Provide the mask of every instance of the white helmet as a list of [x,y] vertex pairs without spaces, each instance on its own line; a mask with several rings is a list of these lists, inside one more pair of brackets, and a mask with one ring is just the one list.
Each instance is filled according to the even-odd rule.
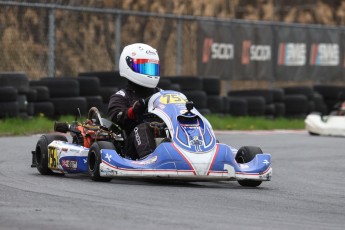
[[157,50],[148,45],[141,43],[137,43],[126,46],[123,50],[120,57],[119,67],[120,75],[126,78],[132,82],[139,85],[149,88],[155,88],[159,82],[160,76],[160,64],[158,55]]

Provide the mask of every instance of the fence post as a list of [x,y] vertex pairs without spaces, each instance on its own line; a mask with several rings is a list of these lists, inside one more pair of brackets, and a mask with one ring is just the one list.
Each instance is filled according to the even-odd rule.
[[55,75],[55,9],[53,8],[51,8],[49,12],[49,25],[48,38],[49,54],[48,73],[48,77],[54,77]]
[[177,40],[176,57],[176,74],[179,75],[181,74],[181,70],[182,56],[181,51],[182,53],[182,20],[179,18],[177,21]]
[[121,33],[122,15],[120,14],[118,14],[116,18],[115,39],[115,64],[114,62],[115,70],[118,71],[119,69],[119,63],[121,48]]

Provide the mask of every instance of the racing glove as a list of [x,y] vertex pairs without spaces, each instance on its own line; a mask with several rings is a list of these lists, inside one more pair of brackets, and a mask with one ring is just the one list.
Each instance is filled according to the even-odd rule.
[[143,114],[146,108],[145,104],[145,100],[143,99],[142,99],[135,101],[135,102],[132,107],[131,106],[128,110],[128,117],[131,119],[136,119],[138,120]]

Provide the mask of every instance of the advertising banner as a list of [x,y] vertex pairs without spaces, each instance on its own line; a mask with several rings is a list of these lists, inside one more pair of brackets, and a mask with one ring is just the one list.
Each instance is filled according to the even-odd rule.
[[313,81],[316,83],[338,81],[344,80],[345,72],[345,61],[344,57],[345,43],[345,31],[338,29],[327,27],[319,27],[303,25],[282,25],[263,23],[237,22],[204,22],[200,21],[198,33],[198,72],[199,76],[208,76],[215,75],[227,80],[254,80],[277,81]]
[[234,79],[239,80],[272,80],[273,76],[272,67],[272,62],[274,50],[273,49],[273,39],[272,30],[270,26],[262,25],[237,23],[233,25],[234,35],[236,39],[235,48],[235,58]]
[[234,49],[234,34],[231,26],[227,23],[220,23],[202,22],[199,23],[198,38],[198,72],[199,76],[219,76],[224,79],[232,79],[233,77]]
[[275,60],[275,65],[274,76],[277,81],[292,81],[305,80],[308,75],[308,38],[306,29],[301,27],[292,27],[288,26],[284,27],[280,26],[274,26],[275,39],[275,43],[277,47],[277,55]]
[[317,82],[326,82],[340,80],[342,76],[342,70],[341,61],[342,57],[340,47],[340,35],[338,30],[332,29],[328,29],[324,28],[322,29],[308,28],[309,44],[308,42],[309,55],[309,59],[308,64],[309,68],[308,74],[308,78]]

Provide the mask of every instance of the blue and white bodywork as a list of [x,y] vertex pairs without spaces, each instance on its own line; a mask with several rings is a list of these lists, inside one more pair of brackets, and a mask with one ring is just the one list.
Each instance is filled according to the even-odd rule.
[[[101,149],[101,162],[99,168],[99,173],[101,177],[110,177],[117,178],[121,177],[140,178],[154,178],[171,179],[191,181],[215,181],[238,180],[269,181],[272,175],[271,160],[271,154],[258,154],[250,161],[246,163],[238,163],[235,159],[238,150],[227,145],[218,143],[213,130],[209,122],[194,108],[188,110],[186,106],[187,99],[186,96],[179,92],[167,90],[156,93],[150,99],[148,103],[148,112],[157,116],[166,124],[166,131],[171,141],[159,143],[155,151],[144,158],[139,160],[132,160],[123,157],[113,149]],[[86,173],[88,169],[87,155],[88,149],[84,147],[61,141],[53,141],[48,147],[53,150],[57,160],[55,167],[50,167],[52,170],[64,173]]]

